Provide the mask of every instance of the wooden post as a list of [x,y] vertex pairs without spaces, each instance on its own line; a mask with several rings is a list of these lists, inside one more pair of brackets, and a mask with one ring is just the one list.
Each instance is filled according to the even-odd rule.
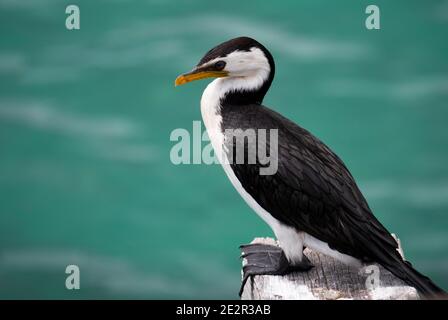
[[[304,252],[315,267],[307,272],[297,272],[282,276],[261,275],[249,278],[244,288],[241,299],[248,300],[331,300],[346,299],[369,300],[398,300],[419,299],[416,289],[407,285],[378,264],[367,265],[361,269],[351,268],[332,258],[306,248]],[[279,245],[273,238],[256,238],[251,243],[259,243]],[[400,245],[399,251],[403,255]],[[394,236],[399,244],[399,240]]]

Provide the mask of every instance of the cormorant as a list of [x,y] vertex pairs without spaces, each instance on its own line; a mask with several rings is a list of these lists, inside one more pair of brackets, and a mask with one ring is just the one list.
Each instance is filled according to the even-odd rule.
[[[207,86],[202,95],[201,108],[202,117],[215,152],[231,182],[250,207],[271,227],[279,242],[281,249],[260,244],[244,246],[243,255],[248,261],[244,268],[243,286],[249,276],[259,274],[284,274],[293,270],[307,270],[313,266],[303,253],[303,248],[307,247],[340,260],[350,265],[360,267],[365,262],[376,262],[413,287],[426,298],[436,298],[446,293],[427,277],[418,272],[399,255],[397,242],[373,214],[350,172],[339,157],[331,149],[309,132],[278,113],[261,104],[274,78],[275,66],[271,53],[260,43],[250,37],[240,37],[225,42],[208,51],[192,71],[179,76],[175,81],[175,85],[181,85],[191,81],[212,77],[216,79]],[[276,154],[271,155],[278,164],[274,174],[260,174],[260,170],[266,166],[257,155],[255,163],[237,161],[233,155],[237,148],[236,138],[248,130],[253,130],[257,139],[270,147],[276,142]],[[277,130],[277,142],[259,133],[259,129]],[[247,154],[252,147],[248,141],[244,141],[243,149]]]

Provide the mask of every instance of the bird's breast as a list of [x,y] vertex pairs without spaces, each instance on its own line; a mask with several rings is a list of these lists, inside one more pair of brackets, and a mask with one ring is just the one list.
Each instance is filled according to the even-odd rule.
[[203,121],[205,126],[211,143],[214,149],[216,155],[222,164],[223,162],[223,152],[224,136],[222,130],[222,117],[220,113],[220,102],[221,96],[220,83],[220,79],[216,79],[207,86],[203,93],[201,100],[201,113]]

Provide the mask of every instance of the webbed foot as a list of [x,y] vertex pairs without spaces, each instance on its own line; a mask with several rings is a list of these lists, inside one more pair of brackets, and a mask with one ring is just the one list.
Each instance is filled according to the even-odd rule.
[[250,276],[259,275],[284,275],[291,272],[298,271],[304,272],[310,270],[313,266],[307,257],[303,255],[302,263],[291,266],[283,251],[280,247],[274,245],[260,244],[250,244],[239,246],[242,252],[241,256],[243,259],[243,278],[239,293],[241,297],[245,285]]

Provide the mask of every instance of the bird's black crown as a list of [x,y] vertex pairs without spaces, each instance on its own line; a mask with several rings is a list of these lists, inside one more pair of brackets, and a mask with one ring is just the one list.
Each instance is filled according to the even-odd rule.
[[256,40],[249,37],[239,37],[227,41],[222,43],[208,51],[199,62],[198,66],[217,58],[226,56],[232,52],[237,51],[250,51],[251,48],[258,48],[263,51],[270,63],[272,69],[273,61],[272,56],[266,48]]

